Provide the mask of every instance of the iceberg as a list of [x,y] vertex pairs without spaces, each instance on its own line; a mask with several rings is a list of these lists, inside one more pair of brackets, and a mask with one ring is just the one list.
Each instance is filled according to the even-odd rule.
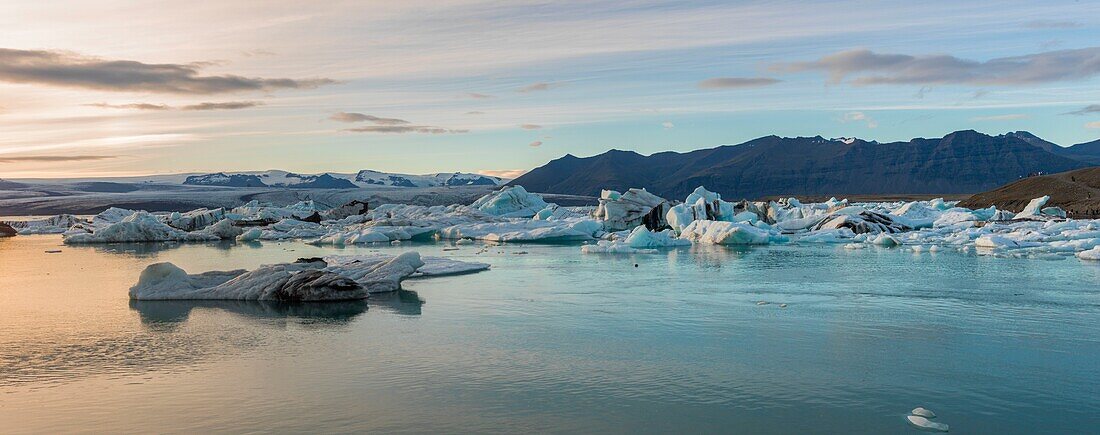
[[1100,261],[1100,245],[1094,247],[1091,249],[1082,251],[1075,254],[1078,259],[1085,260]]
[[908,226],[898,222],[890,215],[869,210],[863,207],[849,206],[836,211],[810,228],[813,231],[846,228],[856,234],[871,233],[898,233],[913,229]]
[[[490,265],[486,263],[462,261],[444,257],[422,256],[420,258],[423,264],[408,278],[420,278],[459,275],[479,272],[489,270]],[[368,262],[387,261],[395,257],[391,255],[379,254],[372,255],[353,255],[327,256],[322,259],[331,266],[336,266]]]
[[661,248],[692,245],[690,241],[682,238],[677,238],[672,230],[653,231],[643,226],[637,226],[625,237],[624,242],[627,246],[634,248],[643,249]]
[[607,231],[620,231],[642,225],[655,230],[667,227],[666,215],[671,207],[668,201],[643,189],[631,188],[622,194],[611,190],[602,190],[598,208],[592,214],[598,220],[603,221]]
[[530,218],[548,205],[540,195],[529,193],[521,186],[509,186],[481,197],[469,206],[490,215],[505,217],[519,217]]
[[130,298],[137,300],[259,300],[301,302],[355,300],[367,298],[370,293],[395,291],[400,288],[400,282],[414,274],[424,264],[417,252],[407,252],[395,257],[381,257],[357,259],[331,266],[321,259],[302,259],[298,262],[263,266],[251,271],[240,270],[209,272],[191,275],[171,263],[159,263],[148,266],[142,273],[137,284],[130,289]]
[[93,219],[92,228],[85,228],[77,226],[63,234],[63,241],[67,244],[109,243],[130,242],[170,241],[205,241],[216,240],[220,239],[212,234],[204,233],[183,231],[169,226],[153,215],[143,211],[137,211],[115,223],[99,222]]
[[1049,194],[1041,197],[1033,199],[1028,203],[1022,211],[1015,215],[1014,220],[1031,219],[1042,219],[1042,215],[1041,213],[1042,209],[1050,199]]
[[62,214],[43,219],[23,221],[12,221],[0,222],[0,224],[4,224],[15,230],[21,235],[46,234],[62,234],[73,226],[80,224],[88,224],[89,222],[84,219],[68,214]]
[[704,220],[695,220],[681,232],[681,237],[695,243],[722,245],[756,245],[770,243],[770,233],[745,223]]

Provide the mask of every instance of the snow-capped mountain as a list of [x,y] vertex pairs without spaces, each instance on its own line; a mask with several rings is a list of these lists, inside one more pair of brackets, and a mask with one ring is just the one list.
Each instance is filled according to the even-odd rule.
[[495,186],[505,184],[507,180],[497,177],[466,173],[441,173],[425,175],[395,174],[369,170],[364,170],[354,174],[325,173],[319,174],[301,174],[276,170],[258,172],[213,173],[187,176],[181,184],[192,185],[234,187],[270,187],[338,189],[372,187],[429,187],[482,185]]

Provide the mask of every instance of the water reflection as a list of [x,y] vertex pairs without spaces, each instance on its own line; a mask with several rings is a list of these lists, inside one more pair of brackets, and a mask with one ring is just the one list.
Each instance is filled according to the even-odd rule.
[[228,250],[236,246],[249,246],[239,244],[232,240],[222,240],[210,242],[151,242],[129,243],[116,243],[88,245],[98,253],[121,255],[141,258],[144,257],[153,257],[164,251],[172,250],[187,246],[201,246],[223,250]]
[[415,291],[400,290],[395,292],[371,295],[369,301],[370,305],[399,315],[412,316],[417,316],[421,315],[421,308],[424,302]]
[[177,301],[148,301],[130,300],[129,305],[132,310],[137,311],[144,326],[154,331],[170,331],[188,320],[193,309],[207,309],[225,311],[247,319],[264,321],[273,320],[292,321],[299,324],[323,327],[346,325],[367,311],[370,306],[401,315],[416,316],[421,315],[421,306],[425,303],[415,291],[400,290],[395,292],[371,295],[370,300],[330,302],[291,303],[287,302],[269,301],[201,300]]
[[346,324],[367,311],[368,305],[366,300],[358,301],[300,303],[291,303],[271,301],[147,301],[130,300],[130,308],[138,312],[143,325],[153,330],[162,331],[171,330],[188,319],[193,309],[209,309],[226,311],[250,319],[271,320],[269,319],[292,320],[303,325],[326,326],[338,326]]

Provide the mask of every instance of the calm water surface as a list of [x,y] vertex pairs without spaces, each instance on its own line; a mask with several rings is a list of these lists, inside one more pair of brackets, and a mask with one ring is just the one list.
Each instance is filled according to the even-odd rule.
[[[954,253],[917,254],[890,249],[845,250],[838,246],[772,246],[745,250],[685,248],[656,255],[585,256],[576,246],[506,245],[477,256],[478,245],[444,252],[440,244],[325,249],[294,242],[255,244],[169,244],[61,247],[59,236],[25,236],[0,240],[0,433],[388,432],[560,432],[909,433],[902,416],[915,406],[931,407],[955,433],[1086,433],[1100,428],[1100,266],[1070,258],[1059,261],[988,258]],[[131,302],[126,292],[147,264],[169,260],[191,272],[240,268],[336,253],[398,252],[407,250],[490,262],[494,269],[481,274],[405,282],[406,291],[360,303],[288,305],[228,302]]]

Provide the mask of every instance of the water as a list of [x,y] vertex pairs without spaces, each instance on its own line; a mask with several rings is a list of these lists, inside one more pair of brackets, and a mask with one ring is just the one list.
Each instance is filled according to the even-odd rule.
[[[335,249],[290,242],[257,245],[175,244],[61,247],[58,235],[0,239],[0,433],[108,432],[117,433],[278,432],[562,432],[907,433],[904,415],[916,405],[933,409],[957,433],[1084,433],[1100,425],[1100,267],[1071,258],[1059,261],[993,258],[947,252],[918,254],[888,249],[845,250],[838,246],[773,246],[746,250],[685,248],[658,255],[582,255],[576,246],[507,245],[477,256],[478,245],[445,252],[440,244]],[[146,264],[169,260],[189,271],[242,268],[334,253],[410,250],[489,262],[494,269],[480,274],[405,282],[406,291],[362,303],[299,305],[222,302],[130,302],[126,293]]]

